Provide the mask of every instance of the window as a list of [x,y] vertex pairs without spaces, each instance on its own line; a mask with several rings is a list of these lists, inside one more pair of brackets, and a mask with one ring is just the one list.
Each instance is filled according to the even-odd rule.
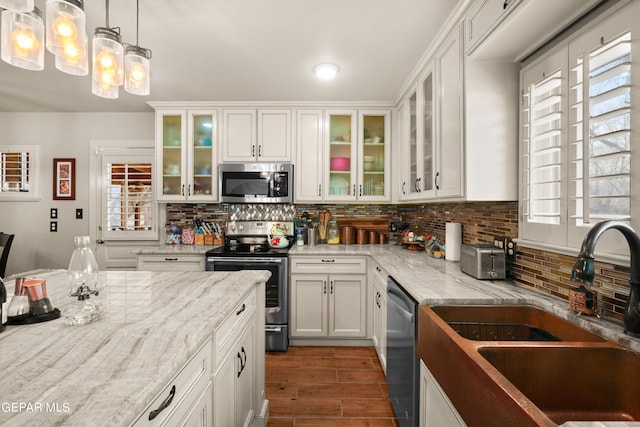
[[108,240],[157,238],[154,222],[156,221],[156,208],[153,197],[152,176],[152,163],[144,156],[103,156],[103,169],[106,173],[103,194],[104,200],[103,237]]
[[[632,168],[640,150],[639,127],[634,121],[637,116],[639,76],[640,68],[636,63],[640,46],[635,40],[640,30],[633,17],[640,13],[640,5],[632,3],[576,33],[521,71],[522,104],[521,151],[521,239],[578,249],[589,227],[600,221],[612,219],[627,222],[640,232],[640,221],[636,219],[640,206],[640,193],[637,174],[633,175]],[[625,255],[627,250],[623,239],[618,235],[605,237],[597,249],[610,254]]]
[[0,147],[0,200],[13,200],[17,201],[24,200],[38,200],[37,186],[38,158],[38,146],[28,145],[23,146],[15,145],[4,145]]

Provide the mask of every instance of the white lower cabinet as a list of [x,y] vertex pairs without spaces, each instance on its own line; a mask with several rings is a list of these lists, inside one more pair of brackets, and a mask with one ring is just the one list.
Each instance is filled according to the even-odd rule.
[[384,372],[386,373],[386,339],[387,317],[387,294],[386,292],[387,286],[386,282],[388,274],[374,261],[370,261],[369,277],[371,289],[370,298],[370,305],[372,313],[372,320],[371,337],[372,343],[375,349]]
[[245,329],[241,337],[231,351],[221,363],[218,371],[214,376],[214,426],[218,427],[237,426],[250,426],[254,411],[253,393],[254,387],[254,349],[253,345],[255,329],[251,322]]
[[439,427],[443,426],[452,427],[465,427],[466,425],[454,406],[430,372],[422,360],[420,362],[420,402],[419,427]]
[[291,337],[306,338],[322,337],[333,338],[365,338],[367,331],[366,301],[367,292],[366,259],[362,258],[338,257],[327,258],[319,257],[291,257],[291,269],[290,286],[291,294],[290,333]]
[[205,256],[201,254],[187,255],[162,255],[153,254],[149,255],[137,255],[137,271],[205,271]]

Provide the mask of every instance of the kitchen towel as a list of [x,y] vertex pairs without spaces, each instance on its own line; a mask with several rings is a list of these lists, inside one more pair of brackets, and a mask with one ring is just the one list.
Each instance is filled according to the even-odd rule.
[[461,257],[460,255],[461,251],[462,237],[462,227],[460,223],[447,222],[445,230],[445,259],[452,261],[460,261]]

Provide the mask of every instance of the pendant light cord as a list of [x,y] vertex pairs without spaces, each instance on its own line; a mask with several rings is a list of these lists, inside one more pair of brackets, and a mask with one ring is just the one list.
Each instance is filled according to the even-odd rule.
[[111,28],[109,24],[109,0],[105,0],[106,4],[106,28]]
[[136,0],[136,6],[137,4],[136,13],[136,45],[139,46],[139,0]]

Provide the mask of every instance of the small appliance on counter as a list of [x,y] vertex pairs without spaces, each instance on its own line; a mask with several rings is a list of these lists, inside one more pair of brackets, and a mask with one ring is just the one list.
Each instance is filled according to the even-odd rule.
[[461,260],[460,265],[461,271],[477,279],[505,279],[506,275],[506,269],[505,254],[503,250],[494,246],[489,245],[467,244],[463,244],[461,248]]

